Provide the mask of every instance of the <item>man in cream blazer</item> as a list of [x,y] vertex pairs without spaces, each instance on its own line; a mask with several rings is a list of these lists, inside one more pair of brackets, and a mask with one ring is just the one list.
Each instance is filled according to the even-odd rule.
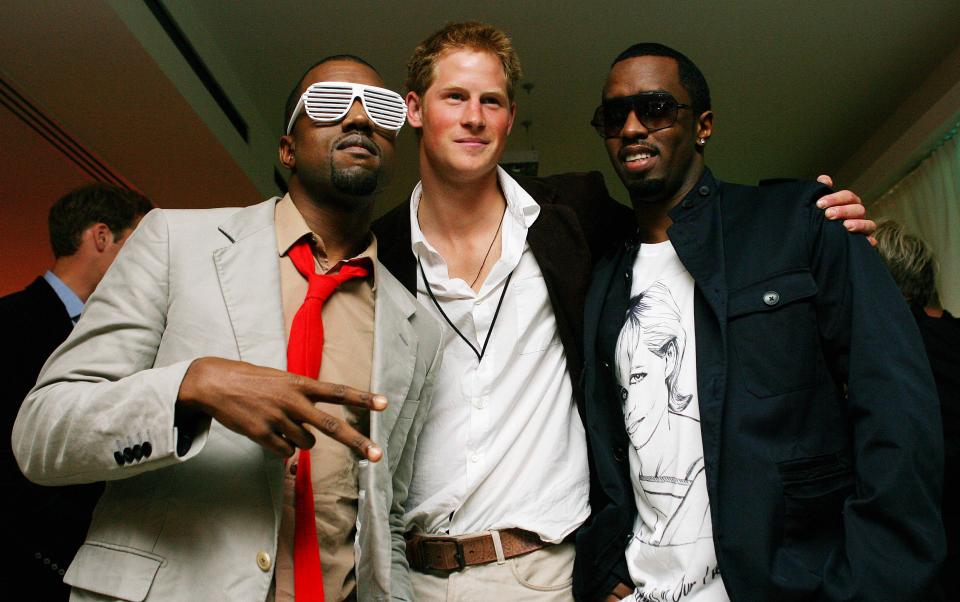
[[[246,208],[150,212],[91,298],[73,335],[51,356],[19,414],[13,433],[14,450],[22,470],[32,480],[45,486],[106,480],[106,491],[96,509],[86,542],[64,576],[76,600],[264,600],[271,594],[283,498],[284,461],[264,439],[284,430],[255,413],[263,406],[274,412],[289,399],[351,403],[375,410],[383,407],[381,398],[348,388],[309,382],[286,374],[286,345],[274,218],[277,198]],[[386,409],[370,412],[368,437],[349,435],[346,423],[333,437],[367,453],[360,463],[355,546],[356,594],[359,600],[410,599],[400,515],[412,469],[413,456],[439,360],[440,328],[380,263],[375,261],[374,344],[370,390],[387,398]],[[373,128],[358,98],[347,112],[337,124],[304,122],[281,140],[281,160],[291,168],[291,197],[307,195],[346,240],[366,233],[373,196],[358,194],[359,220],[346,195],[326,207],[308,175],[348,160],[382,180],[388,175],[394,139]],[[216,410],[211,403],[189,414],[182,398],[197,358],[225,358],[208,379],[233,395]],[[338,57],[309,70],[297,90],[315,81],[339,80],[383,86],[378,74],[358,59]],[[309,137],[330,134],[359,133],[376,148],[375,157],[345,155],[336,144],[316,144]],[[337,236],[328,236],[329,253]]]

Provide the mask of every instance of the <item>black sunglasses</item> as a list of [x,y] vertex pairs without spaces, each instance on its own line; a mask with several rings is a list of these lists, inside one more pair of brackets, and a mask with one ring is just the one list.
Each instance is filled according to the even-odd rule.
[[595,111],[593,118],[590,123],[603,138],[611,138],[619,136],[631,112],[635,114],[640,123],[650,132],[668,128],[676,123],[679,109],[691,108],[690,105],[678,103],[672,95],[664,92],[648,92],[629,96],[606,99]]

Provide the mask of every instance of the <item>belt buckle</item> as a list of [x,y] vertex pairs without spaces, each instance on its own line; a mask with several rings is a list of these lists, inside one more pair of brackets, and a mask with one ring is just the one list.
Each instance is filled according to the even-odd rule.
[[[466,568],[464,548],[462,542],[452,537],[432,541],[428,539],[423,540],[422,544],[422,553],[425,567],[436,570],[448,570],[452,571]],[[443,550],[449,545],[453,545],[454,549],[453,558],[457,564],[456,568],[439,567],[434,561],[441,562],[444,557]],[[435,554],[430,552],[431,548],[435,550]]]
[[458,564],[458,570],[463,570],[467,566],[465,561],[465,557],[463,545],[461,541],[457,539],[454,540],[455,548],[455,552],[454,557]]

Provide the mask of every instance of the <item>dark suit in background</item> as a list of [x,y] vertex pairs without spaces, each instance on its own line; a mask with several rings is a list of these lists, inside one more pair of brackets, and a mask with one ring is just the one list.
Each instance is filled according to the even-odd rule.
[[922,308],[914,307],[913,313],[918,325],[931,366],[939,394],[944,432],[944,447],[945,451],[944,468],[943,517],[947,538],[948,552],[941,579],[947,600],[960,600],[960,585],[957,580],[960,575],[960,475],[957,471],[960,466],[960,320],[945,310],[940,318],[930,316]]
[[4,443],[2,469],[4,494],[8,499],[6,517],[7,531],[12,549],[12,561],[3,568],[9,577],[4,582],[25,584],[28,599],[45,600],[65,600],[69,595],[69,587],[62,583],[63,574],[84,540],[93,509],[103,490],[102,484],[50,488],[32,484],[23,476],[14,459],[10,445],[12,427],[22,401],[35,383],[41,368],[52,351],[64,341],[72,330],[73,324],[62,301],[44,278],[40,277],[23,290],[0,298],[0,330],[3,334],[4,343],[0,352],[0,371],[5,390],[3,407]]
[[[721,576],[732,600],[924,600],[936,597],[932,590],[945,547],[939,510],[942,472],[942,438],[936,392],[915,323],[879,257],[862,236],[849,236],[840,224],[827,222],[814,202],[828,190],[814,183],[781,182],[757,188],[720,183],[708,170],[686,198],[671,210],[670,240],[695,283],[696,360],[701,430],[715,548]],[[586,429],[591,451],[591,517],[578,535],[574,590],[578,599],[594,599],[610,591],[617,582],[631,583],[624,557],[637,513],[627,460],[628,439],[614,370],[614,346],[625,319],[636,246],[627,244],[598,266],[586,303],[584,388],[586,400]]]

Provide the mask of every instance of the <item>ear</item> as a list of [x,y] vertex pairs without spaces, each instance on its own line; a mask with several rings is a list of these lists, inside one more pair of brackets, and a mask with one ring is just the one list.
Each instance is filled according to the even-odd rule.
[[279,159],[282,165],[291,170],[295,168],[295,143],[291,135],[282,135],[280,139],[278,150]]
[[665,363],[665,375],[669,381],[670,376],[674,374],[679,367],[678,366],[679,359],[677,342],[675,338],[671,338],[663,347]]
[[515,101],[510,103],[510,114],[507,132],[508,136],[512,130],[517,111],[517,104]]
[[697,139],[709,140],[710,136],[712,135],[712,131],[714,115],[712,111],[705,111],[697,118]]
[[104,252],[114,239],[113,234],[108,226],[104,223],[100,222],[92,225],[84,231],[84,237],[89,237],[94,248],[100,253]]
[[407,107],[407,123],[414,128],[423,128],[423,123],[422,114],[423,106],[420,98],[417,93],[412,91],[407,93],[405,99]]

